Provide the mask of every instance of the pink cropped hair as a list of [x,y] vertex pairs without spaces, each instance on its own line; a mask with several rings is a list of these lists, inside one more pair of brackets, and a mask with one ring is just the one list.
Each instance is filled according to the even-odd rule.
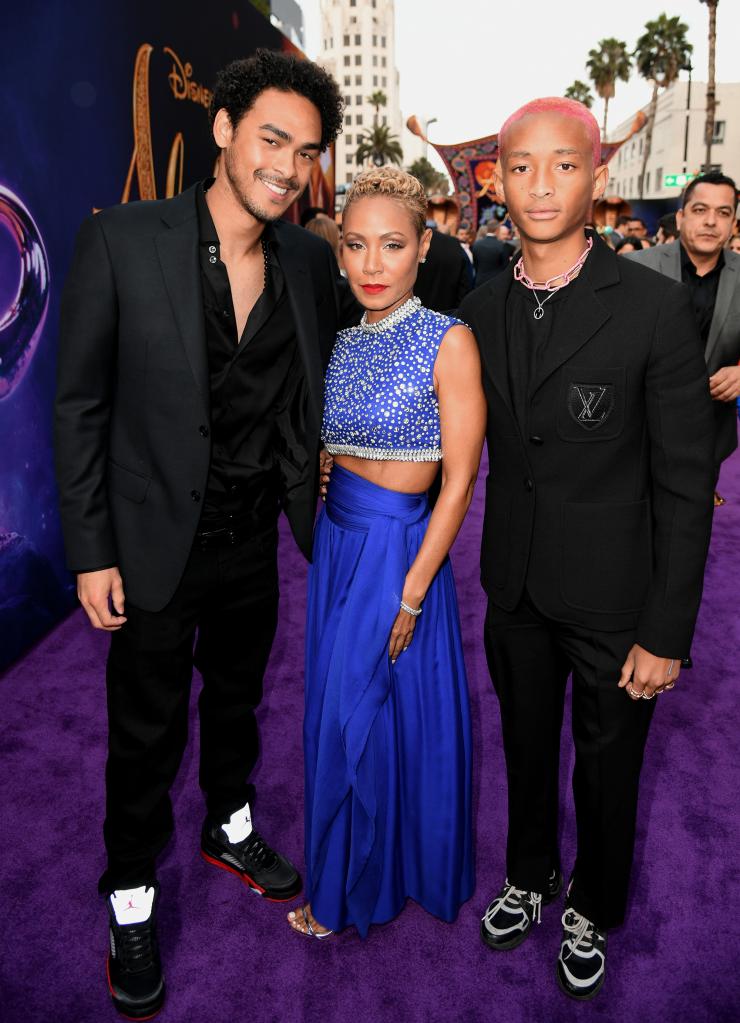
[[498,139],[500,152],[504,150],[506,142],[506,136],[510,128],[524,117],[530,115],[553,113],[562,115],[579,120],[587,128],[591,142],[595,168],[601,165],[601,141],[599,125],[593,115],[586,106],[579,102],[571,99],[558,97],[546,97],[533,100],[521,107],[508,117],[499,131]]

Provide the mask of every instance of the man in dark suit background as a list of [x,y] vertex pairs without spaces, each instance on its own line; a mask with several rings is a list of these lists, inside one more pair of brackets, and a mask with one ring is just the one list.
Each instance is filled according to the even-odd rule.
[[592,202],[603,194],[609,172],[600,163],[600,132],[594,117],[580,104],[558,98],[528,103],[502,126],[496,187],[521,235],[523,256],[512,269],[470,294],[459,310],[480,341],[488,409],[489,472],[481,559],[483,584],[489,599],[484,638],[489,666],[499,700],[507,768],[509,819],[505,883],[481,921],[482,939],[493,949],[512,949],[526,938],[543,905],[558,896],[562,882],[558,842],[558,766],[565,685],[573,675],[574,794],[579,848],[567,892],[557,975],[562,990],[575,999],[593,998],[605,981],[606,931],[623,921],[633,852],[639,776],[655,695],[673,689],[690,642],[698,609],[711,524],[711,411],[704,364],[685,288],[622,259],[584,228]]
[[425,307],[442,312],[455,309],[471,289],[470,262],[460,242],[446,233],[438,229],[434,222],[431,239],[427,255],[420,266],[414,289],[414,293]]
[[[715,430],[714,460],[717,478],[723,462],[737,447],[737,399],[740,394],[740,256],[726,248],[733,230],[737,200],[737,189],[734,180],[718,172],[710,172],[696,178],[686,186],[676,218],[681,239],[628,256],[636,261],[688,286],[706,360],[714,412]],[[725,504],[724,498],[715,492],[715,505]]]
[[158,894],[154,861],[172,834],[170,792],[185,748],[192,664],[204,675],[200,704],[200,781],[208,806],[200,844],[206,860],[233,873],[258,894],[281,902],[298,894],[302,882],[293,865],[269,846],[252,825],[253,787],[248,780],[259,753],[255,713],[277,621],[277,518],[282,505],[301,549],[309,557],[317,495],[323,374],[343,313],[338,270],[329,246],[315,236],[278,219],[307,186],[313,164],[341,130],[342,102],[335,82],[317,65],[268,51],[225,67],[216,81],[211,110],[213,136],[220,152],[217,178],[199,183],[174,199],[111,208],[83,222],[63,298],[56,417],[56,457],[68,566],[78,574],[78,595],[94,627],[112,632],[107,671],[109,726],[105,836],[108,864],[99,886],[108,897],[110,928],[109,987],[117,1009],[132,1018],[148,1017],[162,1007],[164,990],[155,926]]
[[473,243],[472,250],[475,273],[475,286],[477,287],[489,281],[507,269],[515,250],[513,245],[506,241],[500,240],[498,236],[501,225],[498,221],[493,220],[488,223],[488,233]]

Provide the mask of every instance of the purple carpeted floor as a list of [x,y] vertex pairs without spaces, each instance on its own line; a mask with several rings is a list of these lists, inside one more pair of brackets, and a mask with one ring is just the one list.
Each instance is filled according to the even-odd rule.
[[[474,716],[477,861],[477,890],[453,926],[440,923],[410,903],[398,919],[361,941],[353,931],[322,944],[293,934],[285,922],[285,908],[254,898],[235,878],[205,865],[197,853],[203,808],[197,784],[197,721],[174,795],[177,833],[159,868],[163,899],[160,926],[169,994],[162,1023],[282,1023],[496,1021],[510,1023],[593,1019],[637,1023],[710,1023],[740,1018],[740,935],[738,929],[738,699],[740,628],[737,612],[740,572],[740,456],[726,465],[720,487],[730,501],[717,514],[702,609],[693,653],[696,666],[657,707],[644,770],[631,906],[625,927],[610,937],[607,984],[595,1002],[580,1005],[565,998],[555,984],[555,965],[560,933],[560,906],[545,908],[542,923],[519,950],[502,954],[486,950],[478,939],[478,917],[503,878],[506,796],[497,704],[488,680],[481,640],[484,601],[477,582],[482,486],[454,552]],[[116,1018],[105,987],[106,916],[95,886],[103,865],[101,837],[105,730],[103,666],[107,642],[75,613],[2,680],[2,750],[3,864],[0,903],[0,1019],[5,1023],[99,1023]],[[302,647],[305,569],[288,540],[283,544],[281,621],[261,712],[264,752],[258,771],[258,827],[285,852],[302,864]],[[569,793],[564,782],[563,866],[573,863],[574,825]],[[565,734],[562,755],[572,765],[571,743]]]

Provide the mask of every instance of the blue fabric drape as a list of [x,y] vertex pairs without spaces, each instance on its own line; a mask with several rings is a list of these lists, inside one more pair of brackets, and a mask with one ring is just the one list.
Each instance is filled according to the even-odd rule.
[[390,632],[398,611],[405,577],[422,541],[430,513],[426,494],[406,494],[381,488],[335,465],[325,508],[318,520],[309,586],[306,650],[306,704],[305,711],[307,891],[317,920],[336,930],[353,923],[364,936],[370,924],[387,921],[397,914],[408,896],[441,918],[451,921],[473,888],[471,836],[471,743],[468,697],[453,577],[449,561],[443,565],[430,588],[409,649],[392,666],[388,653]]

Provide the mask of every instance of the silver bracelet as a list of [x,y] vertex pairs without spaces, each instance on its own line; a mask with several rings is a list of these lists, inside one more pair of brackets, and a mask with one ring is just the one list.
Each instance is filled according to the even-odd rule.
[[400,605],[400,609],[407,613],[415,618],[421,615],[423,609],[415,609],[401,600]]

